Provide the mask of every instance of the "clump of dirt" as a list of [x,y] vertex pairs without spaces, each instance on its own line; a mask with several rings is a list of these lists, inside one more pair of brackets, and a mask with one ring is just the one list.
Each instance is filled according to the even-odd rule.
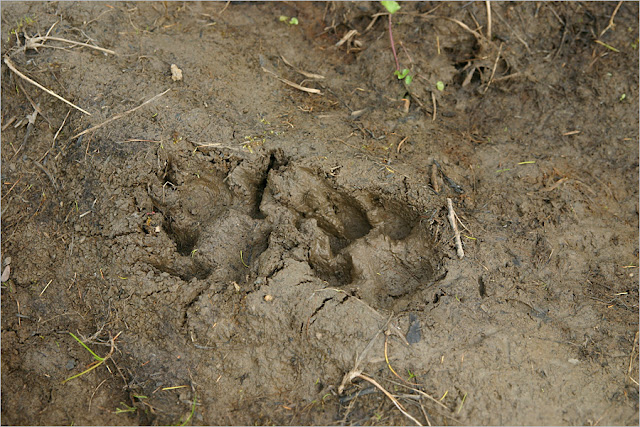
[[[2,52],[9,60],[2,70],[2,409],[6,424],[377,424],[638,424],[638,5],[630,3],[481,3],[405,3],[391,19],[399,60],[414,79],[409,85],[397,78],[388,32],[389,18],[378,3],[31,3],[3,3]],[[458,258],[446,199],[452,199],[465,257]],[[16,70],[92,114],[87,115],[37,89]],[[71,332],[106,361],[91,371],[95,358],[71,336]]]

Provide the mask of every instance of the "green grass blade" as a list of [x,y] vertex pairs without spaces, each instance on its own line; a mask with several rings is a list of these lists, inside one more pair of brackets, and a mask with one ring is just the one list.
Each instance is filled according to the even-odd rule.
[[104,363],[104,359],[103,359],[93,366],[80,373],[66,379],[61,383],[64,384],[69,381],[76,378],[81,376],[95,369]]
[[190,414],[189,415],[187,418],[180,426],[183,427],[191,420],[194,414],[196,405],[197,396],[194,394],[193,402]]
[[88,351],[92,354],[95,359],[102,362],[103,360],[105,359],[99,356],[95,353],[77,337],[72,333],[70,332],[68,333],[78,342]]

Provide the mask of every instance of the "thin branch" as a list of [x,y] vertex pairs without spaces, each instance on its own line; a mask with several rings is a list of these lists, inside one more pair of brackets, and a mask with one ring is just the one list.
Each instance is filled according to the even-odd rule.
[[491,11],[491,7],[490,2],[491,1],[487,0],[485,1],[487,12],[487,39],[491,41],[492,35],[492,28]]
[[72,137],[71,140],[75,139],[85,134],[93,131],[108,124],[133,112],[144,106],[149,103],[154,101],[163,95],[167,93],[171,89],[167,89],[167,90],[161,93],[146,101],[140,105],[132,109],[120,114],[118,114],[113,117],[108,119],[102,123],[98,125],[92,127]]
[[400,411],[404,415],[408,418],[412,420],[417,426],[423,426],[418,420],[408,413],[404,407],[400,403],[397,399],[386,390],[377,382],[373,379],[363,374],[359,374],[357,377],[369,382],[375,386],[383,392],[394,404]]
[[499,49],[492,71],[491,75],[486,87],[485,88],[483,93],[485,93],[488,91],[489,87],[492,82],[495,75],[495,73],[500,57],[501,52],[503,45],[501,42]]
[[28,38],[25,45],[25,49],[34,49],[38,47],[50,47],[42,44],[49,40],[63,42],[68,43],[73,45],[82,46],[94,49],[108,54],[117,55],[114,51],[100,47],[81,42],[74,41],[66,39],[56,37],[44,36],[42,37],[38,36],[36,37]]
[[602,38],[603,35],[610,29],[614,27],[614,19],[617,13],[623,2],[624,1],[619,1],[610,18],[609,22],[607,26],[600,34],[598,38]]
[[20,77],[44,91],[49,94],[53,96],[87,115],[91,116],[91,114],[60,96],[31,79],[22,73],[18,70],[10,59],[5,55],[4,60],[5,64],[16,74]]
[[460,237],[460,233],[456,223],[455,212],[453,208],[452,201],[450,198],[447,198],[448,212],[449,210],[448,218],[452,228],[454,232],[455,241],[455,245],[457,250],[457,255],[461,260],[464,256],[464,252],[461,241]]

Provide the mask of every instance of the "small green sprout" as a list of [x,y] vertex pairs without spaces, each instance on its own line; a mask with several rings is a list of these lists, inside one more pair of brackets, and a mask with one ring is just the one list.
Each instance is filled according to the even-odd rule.
[[401,71],[397,70],[398,71],[395,71],[394,75],[396,75],[400,81],[401,80],[403,79],[408,75],[409,71],[409,70],[405,68]]
[[282,22],[288,23],[290,25],[298,25],[299,23],[298,19],[295,17],[288,18],[290,17],[283,15],[282,15],[279,17],[279,21]]
[[622,101],[626,98],[626,94],[624,93],[620,96],[619,100]]
[[409,74],[410,70],[405,68],[401,71],[397,69],[394,73],[395,76],[397,76],[398,80],[403,80],[407,84],[405,85],[410,85],[413,79],[413,77]]
[[127,413],[131,413],[136,411],[138,409],[135,407],[131,407],[127,405],[123,402],[120,402],[123,407],[124,405],[124,408],[116,408],[115,414]]
[[443,82],[442,81],[438,81],[436,84],[436,87],[438,91],[443,91],[445,86]]
[[401,7],[398,3],[397,1],[381,1],[380,3],[383,5],[390,14],[393,14],[398,11]]
[[409,376],[409,380],[410,380],[416,377],[417,376],[408,369],[407,370]]

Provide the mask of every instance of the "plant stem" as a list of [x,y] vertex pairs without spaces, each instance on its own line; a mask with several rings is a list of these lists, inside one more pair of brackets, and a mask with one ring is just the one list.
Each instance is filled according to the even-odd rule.
[[395,61],[396,65],[396,70],[399,71],[400,69],[399,63],[396,51],[393,37],[392,32],[392,27],[391,14],[389,14],[388,17],[388,24],[390,40],[391,46]]

